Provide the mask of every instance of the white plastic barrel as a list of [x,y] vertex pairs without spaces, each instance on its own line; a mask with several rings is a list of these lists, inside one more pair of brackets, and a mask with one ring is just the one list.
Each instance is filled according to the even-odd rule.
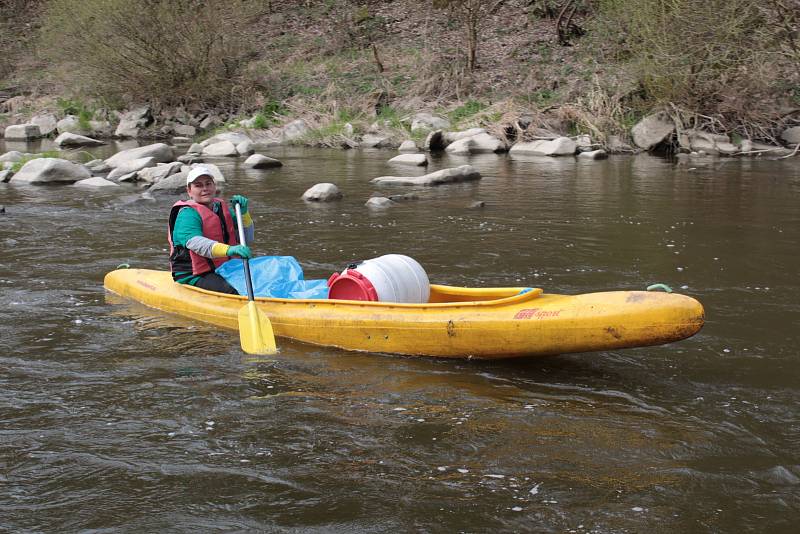
[[428,277],[425,271],[417,261],[410,257],[398,254],[389,254],[361,262],[354,269],[363,275],[372,284],[376,291],[380,302],[417,303],[427,303],[430,296],[430,285]]

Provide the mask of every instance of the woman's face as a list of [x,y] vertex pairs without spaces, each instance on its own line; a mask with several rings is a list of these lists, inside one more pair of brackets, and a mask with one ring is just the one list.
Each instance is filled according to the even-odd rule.
[[216,186],[212,177],[208,176],[200,176],[187,186],[187,192],[191,200],[206,206],[210,206],[216,194]]

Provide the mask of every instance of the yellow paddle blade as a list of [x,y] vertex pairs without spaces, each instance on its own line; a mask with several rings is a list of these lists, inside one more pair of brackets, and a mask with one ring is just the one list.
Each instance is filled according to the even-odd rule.
[[277,352],[276,344],[271,323],[268,318],[256,305],[255,301],[249,301],[246,305],[239,310],[238,318],[241,348],[247,353],[252,354],[273,354]]

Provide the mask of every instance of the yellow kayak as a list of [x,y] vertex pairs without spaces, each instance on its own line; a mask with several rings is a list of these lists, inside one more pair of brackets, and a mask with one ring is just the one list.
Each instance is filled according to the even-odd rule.
[[[704,309],[697,300],[681,294],[640,291],[619,291],[569,295],[547,294],[538,288],[468,288],[432,285],[429,303],[409,304],[341,300],[256,298],[256,304],[270,319],[276,336],[318,345],[336,347],[348,350],[442,357],[491,359],[595,351],[663,344],[687,338],[698,332],[704,324]],[[225,295],[175,283],[169,272],[143,269],[119,269],[107,274],[103,283],[107,290],[150,307],[234,330],[238,328],[237,314],[247,301],[245,296]]]

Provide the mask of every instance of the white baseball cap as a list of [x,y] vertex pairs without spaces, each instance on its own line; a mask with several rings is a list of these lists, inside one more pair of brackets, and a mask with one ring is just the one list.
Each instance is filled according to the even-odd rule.
[[210,176],[214,181],[214,176],[209,168],[203,166],[199,166],[194,168],[188,173],[186,181],[187,186],[189,185],[198,178],[202,176]]

